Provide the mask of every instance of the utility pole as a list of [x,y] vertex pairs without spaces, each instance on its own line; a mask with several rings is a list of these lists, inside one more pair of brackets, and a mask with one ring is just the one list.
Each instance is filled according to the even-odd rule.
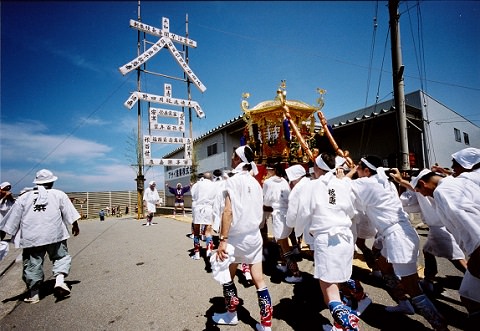
[[[136,150],[137,154],[137,160],[138,168],[136,181],[137,187],[137,219],[141,220],[144,216],[143,212],[144,210],[143,201],[144,185],[145,179],[143,173],[143,152],[142,129],[141,103],[138,101],[137,108],[137,146]],[[141,34],[140,29],[137,34],[137,56],[141,55]],[[141,81],[140,79],[141,69],[139,66],[137,69],[137,91],[140,92],[141,90]],[[138,21],[141,22],[140,0],[138,0]]]
[[[195,151],[195,147],[193,143],[193,129],[192,108],[190,107],[188,108],[189,124],[189,135],[192,140],[192,176],[196,177],[197,168],[196,161]],[[188,100],[191,100],[191,84],[190,80],[187,75],[184,74],[187,84],[187,94]],[[189,34],[189,23],[188,14],[186,14],[186,34],[185,36],[188,40]],[[187,45],[185,48],[185,61],[188,65],[189,63],[189,48]],[[193,178],[189,179],[192,183],[193,179]]]
[[399,143],[401,159],[400,170],[410,170],[408,143],[407,123],[404,88],[404,80],[403,76],[404,70],[404,66],[402,60],[400,34],[399,20],[400,16],[398,10],[399,0],[388,0],[391,36],[391,44],[392,64],[393,80],[394,98],[399,134]]

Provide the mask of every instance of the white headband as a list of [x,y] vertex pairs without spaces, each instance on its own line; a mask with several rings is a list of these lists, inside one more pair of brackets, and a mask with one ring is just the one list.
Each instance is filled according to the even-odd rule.
[[321,169],[325,171],[331,171],[334,169],[329,168],[327,164],[324,161],[321,156],[322,155],[320,155],[316,157],[315,162],[317,166]]
[[372,170],[376,171],[377,169],[377,167],[376,167],[369,162],[364,158],[361,158],[361,162],[363,162],[366,166]]
[[254,161],[249,162],[245,155],[244,149],[248,146],[246,145],[242,146],[241,146],[236,149],[235,152],[240,158],[244,163],[249,164],[252,166],[253,175],[256,176],[259,172],[257,167]]

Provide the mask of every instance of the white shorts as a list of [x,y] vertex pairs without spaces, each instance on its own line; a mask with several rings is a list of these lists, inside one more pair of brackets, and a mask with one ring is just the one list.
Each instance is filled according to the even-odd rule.
[[411,225],[403,225],[399,223],[400,227],[394,231],[385,236],[382,241],[383,246],[381,252],[382,256],[386,257],[388,262],[395,264],[404,264],[417,263],[419,251],[420,240],[416,231]]
[[264,211],[263,214],[262,221],[259,227],[262,229],[266,224],[268,227],[268,221],[272,222],[271,221],[272,217],[271,215],[272,213],[268,211]]
[[276,240],[288,238],[288,236],[292,233],[293,229],[287,226],[286,223],[286,212],[283,212],[278,210],[274,210],[274,212],[272,212],[272,228],[273,235]]
[[359,215],[355,215],[354,222],[352,222],[353,227],[356,229],[352,229],[357,238],[364,239],[374,238],[376,234],[377,231],[374,225],[367,216],[362,214],[357,214]]
[[341,283],[346,281],[351,278],[354,247],[353,234],[349,228],[345,228],[345,232],[341,234],[331,235],[327,233],[322,233],[314,236],[314,259],[315,263],[314,278],[330,283]]
[[467,270],[461,283],[459,290],[459,294],[460,296],[471,300],[480,303],[480,278],[478,278],[474,276]]
[[417,264],[416,262],[414,263],[392,263],[395,275],[399,277],[404,277],[412,275],[417,273]]
[[211,206],[195,206],[192,211],[193,221],[194,224],[202,224],[211,225],[213,222],[213,210]]
[[443,226],[430,226],[428,235],[426,243],[423,247],[423,251],[431,254],[437,257],[442,257],[450,260],[454,260],[465,259],[464,253],[459,246],[455,240],[452,234]]
[[262,256],[263,240],[261,234],[260,229],[256,229],[256,230],[250,233],[239,235],[229,235],[228,242],[230,244],[235,248],[234,253],[235,263],[242,263],[253,264],[262,262],[263,254]]

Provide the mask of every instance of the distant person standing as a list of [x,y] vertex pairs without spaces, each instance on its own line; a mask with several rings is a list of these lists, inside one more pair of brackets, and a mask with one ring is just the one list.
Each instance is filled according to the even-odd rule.
[[39,292],[40,286],[44,279],[43,263],[46,253],[53,263],[52,273],[56,279],[54,289],[55,297],[61,298],[70,295],[70,289],[65,283],[63,279],[69,275],[72,259],[68,252],[67,241],[69,237],[68,225],[72,225],[72,235],[77,236],[80,232],[77,221],[81,217],[69,198],[64,192],[52,188],[54,183],[58,178],[50,171],[45,168],[37,172],[34,182],[38,187],[20,196],[5,217],[0,229],[13,236],[21,229],[21,236],[19,240],[19,247],[23,249],[23,278],[29,290],[29,297],[25,298],[24,302],[35,303],[40,301]]
[[150,181],[149,183],[149,187],[145,190],[143,198],[144,202],[145,201],[147,208],[147,220],[144,226],[148,226],[152,225],[152,221],[154,216],[154,214],[156,211],[156,205],[160,202],[160,198],[157,190],[155,181]]
[[104,221],[105,219],[105,211],[102,209],[99,213],[100,221]]
[[176,188],[171,187],[167,182],[166,185],[167,189],[168,188],[169,192],[175,195],[174,211],[173,215],[176,216],[177,209],[179,209],[182,213],[183,211],[183,216],[185,216],[184,205],[184,194],[188,192],[190,190],[191,186],[192,185],[189,185],[184,187],[183,188],[181,183],[177,183]]

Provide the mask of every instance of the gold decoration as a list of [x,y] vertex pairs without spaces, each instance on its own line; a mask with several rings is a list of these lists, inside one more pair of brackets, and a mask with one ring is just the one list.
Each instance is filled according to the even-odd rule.
[[[349,156],[348,151],[344,151],[339,148],[328,128],[326,120],[321,110],[324,105],[324,96],[327,91],[323,89],[317,88],[317,92],[320,96],[317,100],[318,106],[312,106],[300,101],[286,100],[286,80],[282,80],[274,100],[264,101],[250,109],[246,99],[250,97],[250,93],[243,93],[241,105],[243,112],[243,118],[248,128],[248,142],[255,152],[256,162],[260,163],[268,158],[279,158],[284,162],[303,162],[314,161],[315,157],[319,155],[319,151],[315,146],[315,111],[318,116],[322,126],[319,135],[326,135],[337,154],[345,158],[349,166],[353,167],[353,162]],[[290,141],[286,141],[283,122],[287,118],[290,129]]]

